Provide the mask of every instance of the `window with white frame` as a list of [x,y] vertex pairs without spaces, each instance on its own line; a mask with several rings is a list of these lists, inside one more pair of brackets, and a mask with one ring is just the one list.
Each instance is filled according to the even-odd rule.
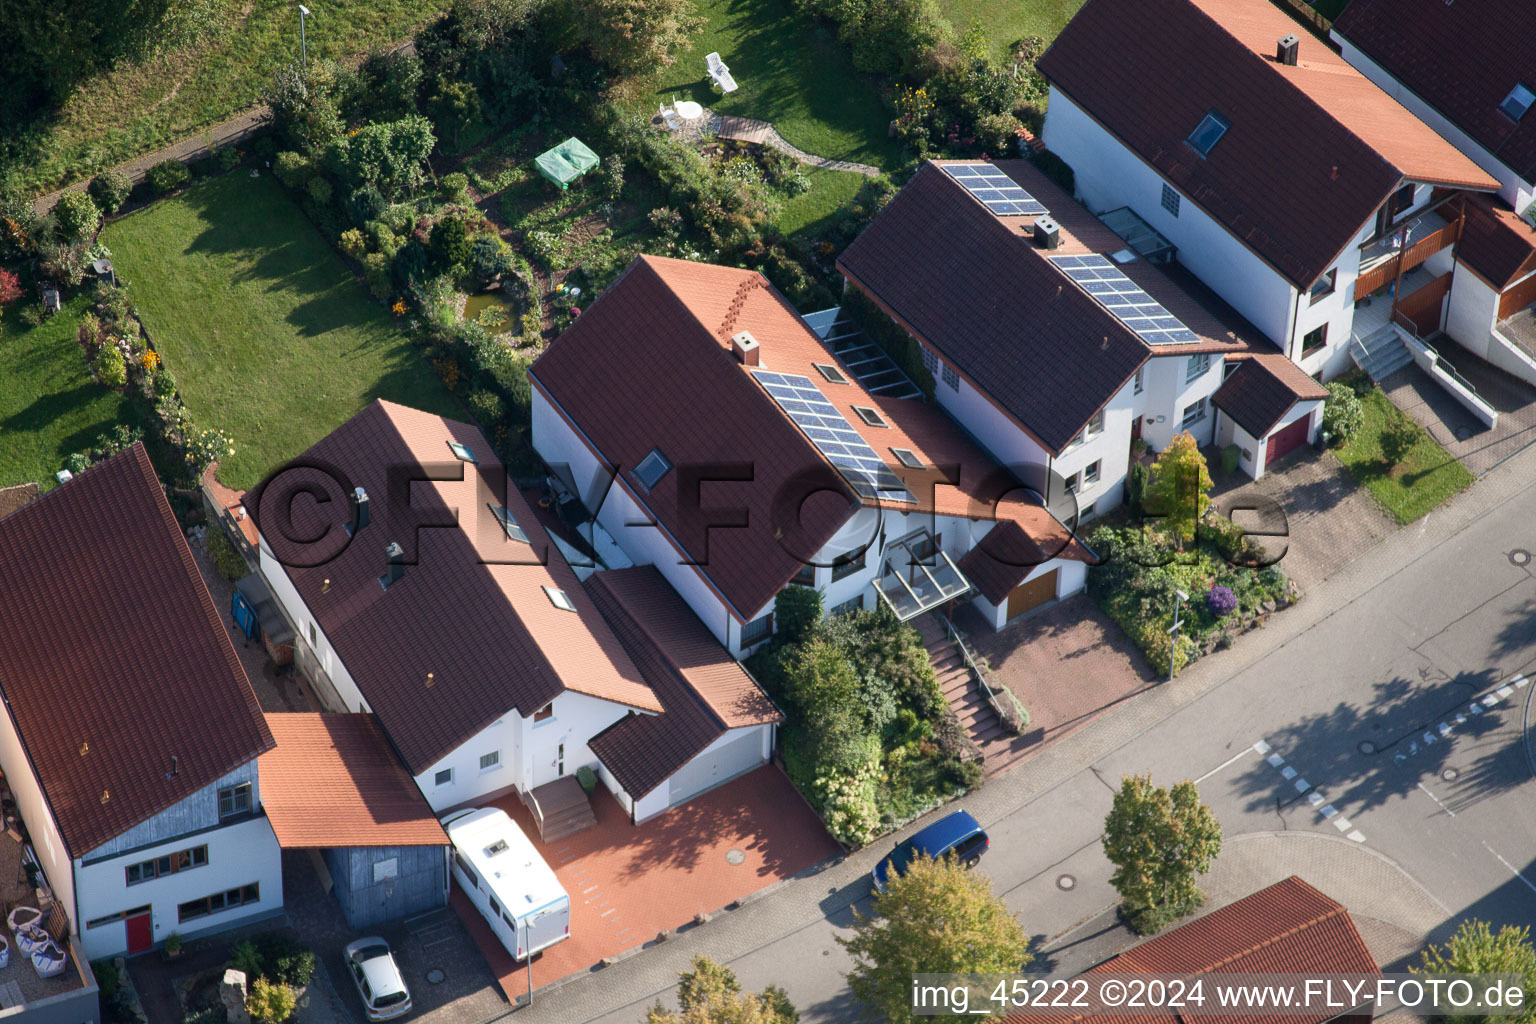
[[500,757],[499,750],[495,750],[481,755],[479,759],[479,767],[482,772],[489,771],[500,767]]
[[1078,493],[1080,483],[1080,474],[1076,473],[1064,478],[1064,493],[1070,495]]
[[1143,393],[1145,384],[1145,366],[1137,370],[1134,377],[1133,390],[1133,395],[1139,395]]
[[1086,438],[1091,438],[1102,432],[1104,428],[1104,413],[1102,409],[1094,415],[1085,428],[1084,434]]
[[1101,479],[1102,460],[1096,460],[1083,469],[1083,486],[1085,489],[1097,483]]
[[1201,398],[1194,404],[1186,408],[1182,421],[1182,427],[1186,430],[1202,421],[1207,413],[1207,402],[1206,398]]
[[252,788],[250,782],[243,782],[232,786],[219,789],[217,793],[219,819],[223,820],[252,810]]
[[1194,381],[1206,372],[1211,364],[1211,356],[1208,352],[1189,356],[1186,366],[1186,382]]
[[1161,206],[1174,217],[1178,217],[1180,210],[1180,196],[1172,187],[1165,182],[1161,188]]

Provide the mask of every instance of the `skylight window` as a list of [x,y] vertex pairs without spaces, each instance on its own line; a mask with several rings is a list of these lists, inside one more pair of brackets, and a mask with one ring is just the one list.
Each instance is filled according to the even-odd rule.
[[477,462],[476,457],[470,449],[462,443],[455,441],[449,441],[448,445],[455,456],[459,460],[473,464]]
[[917,454],[908,449],[892,447],[891,451],[901,463],[905,467],[913,469],[921,469],[925,468],[924,464]]
[[1187,140],[1189,145],[1203,157],[1208,156],[1211,150],[1224,135],[1231,123],[1216,111],[1210,110]]
[[831,383],[844,384],[848,383],[846,376],[834,365],[818,363],[813,364],[826,381]]
[[1513,120],[1518,122],[1536,101],[1536,93],[1529,87],[1522,83],[1517,83],[1499,107],[1500,111]]
[[654,448],[639,464],[634,470],[634,474],[648,491],[652,490],[674,465],[670,461],[659,448]]
[[888,425],[877,409],[868,407],[858,406],[853,406],[855,413],[868,425],[878,427],[887,427]]
[[528,536],[516,521],[508,509],[502,506],[490,505],[492,511],[498,521],[502,526],[509,539],[526,544],[530,543]]
[[542,588],[553,605],[563,610],[573,612],[577,611],[576,607],[565,590],[546,585]]

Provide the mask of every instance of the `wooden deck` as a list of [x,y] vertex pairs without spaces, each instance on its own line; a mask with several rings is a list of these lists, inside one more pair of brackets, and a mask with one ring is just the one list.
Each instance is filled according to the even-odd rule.
[[718,138],[756,144],[766,144],[772,131],[771,123],[755,119],[729,115],[721,117],[721,125],[716,134]]

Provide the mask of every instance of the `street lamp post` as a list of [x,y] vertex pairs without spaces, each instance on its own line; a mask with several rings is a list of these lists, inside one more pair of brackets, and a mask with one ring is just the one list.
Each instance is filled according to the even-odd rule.
[[1175,605],[1173,621],[1169,631],[1171,635],[1170,658],[1170,666],[1168,672],[1168,680],[1172,681],[1175,670],[1175,660],[1181,623],[1180,612],[1182,603],[1189,600],[1189,595],[1181,590],[1175,590]]
[[301,24],[301,57],[304,64],[307,68],[307,43],[305,35],[305,17],[311,13],[304,5],[300,4],[298,8]]

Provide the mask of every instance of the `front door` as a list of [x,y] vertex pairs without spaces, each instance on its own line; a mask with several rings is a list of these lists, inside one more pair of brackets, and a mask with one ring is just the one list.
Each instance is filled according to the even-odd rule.
[[125,918],[128,956],[148,951],[153,946],[152,923],[152,911],[146,911]]

